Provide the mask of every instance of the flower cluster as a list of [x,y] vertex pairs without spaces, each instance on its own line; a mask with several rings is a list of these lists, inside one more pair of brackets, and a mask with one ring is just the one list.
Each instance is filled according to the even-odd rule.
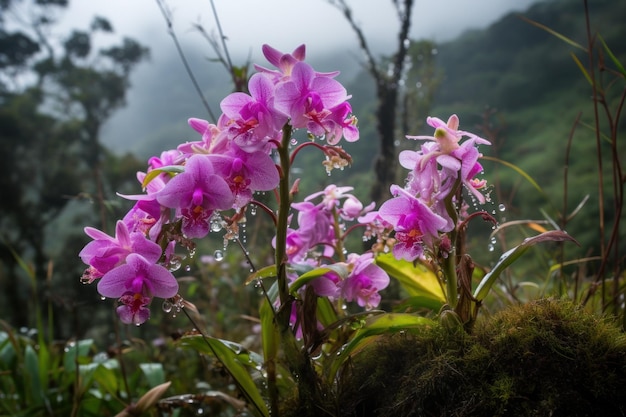
[[[476,145],[491,143],[469,132],[458,130],[459,118],[453,114],[446,123],[437,118],[429,117],[426,122],[435,129],[434,136],[406,136],[410,139],[425,140],[418,151],[405,150],[400,153],[399,162],[405,168],[410,170],[404,188],[397,185],[391,185],[391,192],[394,197],[382,204],[378,212],[378,217],[393,227],[396,242],[393,248],[394,257],[412,261],[422,257],[427,249],[437,254],[437,246],[445,252],[451,244],[444,234],[452,231],[458,226],[459,216],[465,212],[460,195],[462,184],[478,202],[484,203],[487,197],[480,191],[485,188],[486,182],[475,177],[484,170],[478,160],[481,155]],[[464,136],[469,138],[460,144]]]
[[[83,276],[83,283],[99,279],[98,290],[102,296],[119,298],[118,312],[122,322],[140,324],[149,318],[149,305],[153,297],[170,298],[178,292],[177,282],[171,272],[178,263],[175,251],[177,243],[189,249],[193,246],[191,240],[205,237],[215,223],[221,220],[220,212],[234,209],[233,217],[240,216],[257,191],[273,190],[278,186],[281,174],[273,159],[273,152],[281,145],[285,129],[306,129],[312,136],[325,140],[328,145],[336,145],[342,137],[349,141],[358,140],[358,131],[345,88],[333,78],[339,73],[320,73],[304,62],[305,50],[303,45],[290,54],[284,54],[266,45],[262,48],[266,59],[277,68],[269,69],[259,66],[247,85],[249,93],[234,92],[220,102],[222,112],[216,124],[193,118],[189,120],[189,126],[201,135],[200,140],[183,143],[176,148],[149,159],[147,172],[137,174],[146,194],[122,196],[137,202],[122,220],[117,222],[115,238],[93,228],[85,228],[86,234],[93,239],[80,253],[81,258],[89,267]],[[308,235],[311,240],[319,236]]]
[[[343,243],[349,231],[347,227],[348,222],[355,223],[350,227],[355,228],[364,224],[356,221],[374,208],[374,202],[365,207],[357,197],[349,193],[354,188],[329,185],[323,191],[315,193],[305,198],[303,202],[292,204],[292,208],[298,211],[297,219],[299,228],[289,229],[287,235],[287,253],[291,264],[301,268],[305,266],[318,267],[331,261],[334,268],[310,283],[318,296],[328,297],[332,300],[341,299],[349,302],[356,301],[359,306],[369,309],[378,306],[380,299],[379,292],[388,286],[389,280],[387,273],[374,263],[374,257],[372,251],[363,254],[351,253],[347,254]],[[317,204],[312,201],[322,198]]]

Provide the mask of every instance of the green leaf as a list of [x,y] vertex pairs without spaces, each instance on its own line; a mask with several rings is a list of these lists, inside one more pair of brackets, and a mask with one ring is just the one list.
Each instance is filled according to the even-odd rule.
[[626,70],[619,60],[617,58],[612,52],[601,35],[597,35],[604,48],[607,54],[620,73],[625,77],[626,77]]
[[330,300],[326,297],[319,297],[317,300],[317,318],[322,325],[326,327],[334,323],[339,319],[334,308]]
[[15,340],[9,333],[5,332],[0,332],[0,369],[4,370],[8,370],[16,357],[16,351],[14,346]]
[[180,173],[184,172],[184,167],[177,165],[172,166],[166,166],[151,170],[146,175],[142,183],[142,188],[146,188],[147,185],[155,178],[162,173],[167,173],[172,174]]
[[544,25],[529,19],[521,15],[520,18],[528,23],[541,29],[549,33],[568,44],[576,48],[580,49],[586,53],[587,53],[587,49],[578,43],[571,39],[567,37]]
[[31,345],[27,345],[24,354],[24,378],[25,386],[27,389],[27,403],[31,405],[41,405],[43,402],[43,392],[39,377],[39,362],[37,354]]
[[85,363],[85,358],[87,358],[90,350],[93,345],[93,339],[83,339],[85,340],[80,340],[76,343],[70,344],[66,349],[64,357],[64,368],[66,372],[72,374],[76,369],[76,363]]
[[560,241],[570,241],[579,244],[575,239],[565,232],[558,230],[553,230],[526,239],[519,245],[504,253],[490,272],[485,275],[477,287],[474,293],[476,300],[481,301],[486,297],[494,283],[503,271],[525,253],[529,249],[537,243]]
[[589,84],[592,86],[594,85],[593,81],[590,75],[585,67],[576,55],[572,52],[571,54],[572,58],[580,70],[583,74]]
[[160,363],[143,363],[139,365],[142,371],[146,377],[148,381],[149,386],[152,387],[165,383],[165,376],[162,364]]
[[39,343],[38,350],[39,374],[39,378],[43,392],[47,391],[49,384],[49,376],[51,368],[50,355],[49,349],[45,343]]
[[413,300],[416,301],[420,299],[424,301],[424,307],[440,305],[437,309],[445,302],[445,295],[436,274],[425,266],[419,263],[415,264],[405,260],[397,260],[390,252],[376,257],[376,264],[386,271],[390,276],[399,281],[410,297],[420,297]]
[[277,277],[276,266],[277,265],[273,264],[260,269],[250,274],[245,283],[247,285],[253,282],[256,282],[263,279]]
[[106,365],[101,363],[97,368],[94,374],[94,380],[103,391],[116,395],[119,388],[118,380],[114,368],[107,367]]
[[269,417],[269,412],[259,390],[255,384],[246,367],[250,362],[250,353],[240,345],[212,337],[200,335],[186,336],[181,339],[181,343],[185,347],[191,348],[199,352],[216,357],[234,379],[241,392],[250,404],[255,415],[263,417]]
[[369,344],[371,336],[386,334],[391,334],[401,332],[418,333],[426,326],[430,326],[434,324],[433,320],[424,317],[411,314],[395,313],[387,313],[372,317],[366,321],[366,325],[355,331],[352,337],[337,355],[335,360],[331,364],[329,376],[330,380],[334,380],[335,375],[343,363],[352,355],[356,353]]
[[93,363],[81,364],[79,365],[80,383],[81,392],[85,392],[89,390],[93,383],[95,378],[95,374],[100,364],[91,362]]
[[445,303],[444,301],[436,300],[431,297],[425,296],[412,296],[403,300],[398,304],[394,306],[393,310],[397,312],[410,311],[414,311],[425,308],[434,311],[438,311],[442,308]]
[[294,294],[303,286],[312,281],[328,273],[333,272],[344,278],[348,276],[349,272],[346,264],[342,263],[337,263],[330,265],[326,265],[322,267],[315,268],[309,271],[304,273],[297,278],[290,286],[290,292]]
[[536,181],[528,174],[524,170],[517,166],[507,161],[498,158],[487,156],[482,156],[481,159],[490,161],[497,162],[510,168],[515,171],[523,177],[535,188],[541,193],[544,198],[548,199],[546,194]]

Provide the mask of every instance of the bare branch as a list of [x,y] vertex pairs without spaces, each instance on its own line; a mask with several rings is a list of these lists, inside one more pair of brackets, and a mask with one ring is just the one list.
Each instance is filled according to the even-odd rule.
[[173,24],[170,12],[163,0],[156,0],[157,3],[166,22],[168,32],[172,38],[180,58],[191,81],[196,91],[209,115],[212,121],[216,123],[217,119],[211,109],[193,73],[175,33],[173,29]]
[[367,66],[370,73],[376,81],[377,83],[380,82],[382,77],[376,61],[370,49],[364,34],[361,28],[354,19],[352,14],[352,10],[344,0],[327,0],[329,3],[341,11],[357,36],[359,43],[359,45],[366,57],[367,61]]

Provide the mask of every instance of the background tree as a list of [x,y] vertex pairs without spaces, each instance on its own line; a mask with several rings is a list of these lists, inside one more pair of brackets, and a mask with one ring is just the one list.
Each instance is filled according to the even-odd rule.
[[380,144],[379,152],[374,164],[375,176],[376,180],[372,186],[371,199],[379,203],[388,197],[388,185],[395,182],[395,171],[388,168],[396,165],[396,140],[398,113],[398,103],[401,85],[407,62],[407,56],[410,44],[409,34],[413,4],[413,0],[392,0],[392,4],[396,10],[399,24],[399,29],[396,41],[396,49],[389,61],[376,59],[368,43],[364,32],[355,20],[352,10],[345,0],[328,0],[328,2],[336,7],[341,11],[356,34],[361,48],[366,56],[366,68],[375,81],[377,103],[376,108],[376,129],[379,136]]
[[[94,50],[93,37],[113,33],[112,25],[103,17],[95,17],[88,29],[72,31],[69,35],[54,36],[56,18],[68,5],[67,0],[1,0],[0,5],[0,200],[0,239],[0,275],[7,311],[5,316],[16,326],[33,325],[33,309],[26,308],[31,300],[45,296],[48,301],[65,299],[63,291],[75,292],[81,267],[75,256],[83,242],[80,225],[94,214],[87,201],[96,202],[103,228],[106,218],[108,190],[114,188],[118,191],[122,184],[111,184],[117,177],[112,170],[123,170],[125,179],[133,179],[132,172],[140,166],[133,158],[118,159],[103,149],[99,140],[102,125],[118,109],[124,105],[131,71],[148,56],[148,50],[132,39],[125,39],[118,45]],[[101,173],[101,163],[106,158],[109,172]],[[28,265],[29,273],[25,274],[24,265]],[[25,276],[30,276],[30,283],[26,284]]]

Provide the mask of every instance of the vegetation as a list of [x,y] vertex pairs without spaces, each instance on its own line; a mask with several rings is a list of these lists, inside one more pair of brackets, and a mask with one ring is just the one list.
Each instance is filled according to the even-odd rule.
[[479,415],[502,416],[557,416],[622,415],[626,410],[621,388],[626,381],[626,340],[620,328],[613,322],[590,315],[568,300],[546,299],[513,307],[481,320],[471,335],[452,331],[436,324],[419,332],[380,336],[344,370],[346,380],[340,393],[329,393],[330,401],[321,407],[332,411],[330,415],[353,416],[428,416],[435,415],[456,416]]
[[[292,189],[287,175],[280,200],[299,199],[330,184],[355,186],[355,195],[366,203],[376,159],[372,144],[378,142],[377,119],[391,90],[398,107],[386,125],[399,136],[422,133],[425,111],[437,116],[458,113],[465,129],[475,131],[493,143],[482,162],[492,187],[484,217],[497,219],[495,226],[464,223],[453,239],[459,253],[472,252],[473,259],[438,249],[433,263],[400,262],[389,255],[379,255],[375,264],[389,273],[395,283],[382,293],[385,313],[335,305],[306,287],[327,274],[349,274],[334,264],[301,267],[289,289],[268,283],[287,279],[285,264],[267,242],[276,231],[255,212],[275,210],[271,195],[256,195],[255,207],[222,219],[236,242],[224,253],[226,238],[212,237],[190,249],[176,268],[181,299],[166,299],[152,314],[151,325],[138,328],[111,324],[111,308],[77,281],[82,269],[75,255],[86,242],[81,227],[90,223],[106,231],[125,208],[110,198],[117,192],[136,194],[135,172],[144,169],[132,155],[118,155],[101,144],[101,128],[125,103],[130,74],[149,54],[138,42],[125,38],[120,44],[95,51],[92,40],[113,32],[108,20],[96,16],[89,26],[55,38],[45,35],[55,28],[53,16],[67,6],[66,0],[37,0],[27,4],[34,19],[18,27],[8,24],[26,0],[0,0],[0,194],[0,231],[0,303],[4,306],[0,326],[0,415],[41,416],[64,415],[267,415],[266,405],[279,415],[593,415],[624,415],[626,408],[620,390],[626,382],[626,355],[624,289],[624,155],[622,111],[626,95],[626,48],[623,44],[625,5],[620,2],[557,0],[539,2],[522,15],[511,14],[484,30],[469,31],[454,41],[438,45],[428,40],[401,42],[398,55],[376,58],[368,54],[371,67],[356,74],[347,88],[360,127],[361,141],[348,145],[353,164],[340,178],[327,176],[316,152],[301,152],[290,171],[288,134],[280,142],[282,171],[301,178]],[[166,124],[142,138],[141,156],[156,154],[183,135],[173,123],[201,113],[167,108]],[[235,68],[213,39],[207,37],[239,89],[245,86],[248,67]],[[277,300],[302,314],[303,337],[295,340],[287,309],[274,309]],[[337,247],[350,252],[363,249],[363,240],[341,237]],[[386,79],[379,69],[394,62],[403,80]],[[286,226],[288,210],[284,204],[273,220]],[[224,84],[208,88],[221,98]],[[528,250],[523,264],[509,265]],[[563,244],[574,236],[581,248]],[[299,137],[296,149],[307,146],[307,138]],[[345,152],[320,146],[327,155]],[[400,147],[393,143],[394,163]],[[452,267],[437,270],[436,262]],[[505,253],[497,262],[493,253]]]

